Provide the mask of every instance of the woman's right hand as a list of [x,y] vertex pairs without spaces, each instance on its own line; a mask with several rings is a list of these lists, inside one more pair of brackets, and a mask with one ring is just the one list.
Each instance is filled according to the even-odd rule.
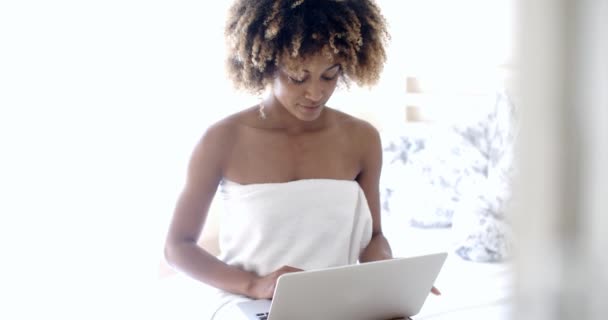
[[250,292],[249,297],[256,299],[272,299],[278,278],[282,275],[288,273],[303,271],[304,270],[289,266],[283,266],[277,270],[265,276],[259,277],[253,280],[251,284],[249,292]]

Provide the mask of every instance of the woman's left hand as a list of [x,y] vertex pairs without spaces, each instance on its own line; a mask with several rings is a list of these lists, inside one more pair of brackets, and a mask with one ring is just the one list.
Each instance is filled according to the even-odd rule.
[[440,295],[441,295],[441,293],[437,288],[433,286],[431,289],[431,293],[432,293],[437,296]]

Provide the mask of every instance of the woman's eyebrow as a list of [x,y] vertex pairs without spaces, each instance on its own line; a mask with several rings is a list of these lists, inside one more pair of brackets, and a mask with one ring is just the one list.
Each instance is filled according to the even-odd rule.
[[[341,64],[337,63],[333,65],[324,70],[323,73],[331,70],[335,68],[341,66],[339,65]],[[310,71],[306,69],[302,69],[302,72],[310,73]]]

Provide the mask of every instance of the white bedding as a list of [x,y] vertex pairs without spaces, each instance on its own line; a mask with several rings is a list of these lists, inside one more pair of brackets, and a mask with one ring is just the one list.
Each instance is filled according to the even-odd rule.
[[206,320],[210,319],[214,311],[218,301],[217,289],[195,281],[182,274],[174,274],[165,278],[158,280],[153,300],[149,307],[153,309],[154,319],[194,320]]
[[510,265],[505,263],[496,263],[492,264],[471,262],[463,260],[453,253],[447,260],[435,285],[443,292],[441,296],[429,296],[421,312],[415,319],[508,319],[511,311],[512,278],[511,273],[512,269]]
[[411,227],[403,227],[403,223],[395,223],[390,218],[386,218],[383,224],[387,236],[392,246],[394,255],[404,257],[444,251],[448,251],[448,257],[440,273],[435,285],[441,292],[440,296],[429,295],[422,310],[414,319],[418,320],[431,319],[435,320],[446,319],[465,319],[469,320],[484,319],[508,319],[511,311],[513,283],[513,268],[511,262],[491,263],[472,262],[463,259],[453,252],[455,241],[450,228],[434,229],[423,229]]

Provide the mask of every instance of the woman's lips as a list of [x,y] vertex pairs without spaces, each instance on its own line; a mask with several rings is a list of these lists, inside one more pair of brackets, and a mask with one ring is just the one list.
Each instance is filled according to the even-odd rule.
[[320,107],[320,105],[301,105],[301,107],[303,107],[307,109],[316,109]]

